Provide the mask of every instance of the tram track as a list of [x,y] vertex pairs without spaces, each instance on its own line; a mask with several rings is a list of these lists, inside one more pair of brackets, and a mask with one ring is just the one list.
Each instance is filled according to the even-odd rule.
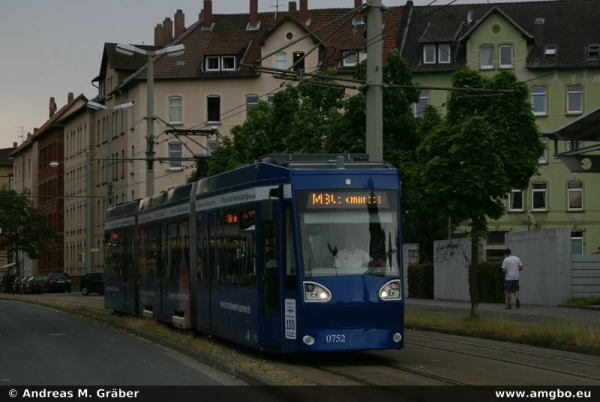
[[[595,372],[600,373],[600,360],[596,362],[574,358],[555,355],[551,354],[534,352],[507,347],[453,339],[428,335],[415,334],[411,334],[411,337],[446,342],[463,346],[468,346],[470,350],[481,349],[496,351],[504,353],[510,356],[520,355],[525,356],[539,360],[554,362],[565,363],[574,368],[587,367],[594,368]],[[501,358],[493,356],[485,355],[475,352],[468,352],[455,349],[421,344],[410,341],[406,341],[406,346],[411,347],[415,347],[444,352],[481,359],[515,365],[567,376],[584,379],[596,382],[600,385],[600,376],[594,376],[586,375],[567,370],[556,369],[554,364],[545,364],[541,361],[537,364],[526,363],[517,359]]]
[[[600,385],[600,358],[566,351],[558,351],[496,341],[473,339],[453,335],[421,333],[412,331],[407,334],[404,350],[372,351],[353,353],[325,353],[291,356],[267,355],[226,344],[222,346],[237,349],[237,353],[247,354],[249,359],[256,359],[271,364],[278,370],[298,379],[302,384],[379,386],[386,385],[418,385],[422,386],[449,385],[459,386],[470,385],[494,385],[513,384],[515,377],[523,381],[514,385],[551,384],[577,385],[581,384]],[[57,299],[71,304],[82,305],[80,298],[69,295],[47,295],[39,300],[48,298]],[[96,308],[103,309],[100,298],[85,298]]]

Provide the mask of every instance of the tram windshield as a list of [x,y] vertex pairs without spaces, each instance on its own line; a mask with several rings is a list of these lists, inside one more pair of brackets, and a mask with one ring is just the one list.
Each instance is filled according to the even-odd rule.
[[397,193],[393,191],[375,190],[328,190],[326,191],[300,191],[296,194],[299,223],[302,271],[304,278],[347,275],[368,275],[399,276],[397,244],[399,230]]

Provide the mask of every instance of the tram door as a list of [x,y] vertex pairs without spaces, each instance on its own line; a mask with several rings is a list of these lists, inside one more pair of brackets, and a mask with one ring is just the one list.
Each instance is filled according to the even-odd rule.
[[280,209],[278,203],[271,203],[268,209],[263,208],[261,212],[261,243],[262,251],[262,292],[261,297],[262,301],[261,318],[261,345],[264,347],[277,350],[282,348],[281,294],[280,290],[281,276],[280,272],[283,265],[283,251],[280,245],[280,238],[279,231],[280,221],[279,217]]
[[203,287],[200,288],[198,313],[199,315],[199,327],[204,330],[211,332],[216,332],[216,314],[212,314],[215,309],[215,297],[217,273],[217,263],[215,254],[216,250],[216,217],[214,211],[204,215],[201,225],[202,235],[202,252],[204,257],[203,266],[202,281]]
[[167,319],[166,315],[167,313],[166,308],[167,286],[167,263],[166,258],[167,254],[166,241],[166,223],[161,223],[159,227],[159,237],[157,240],[158,247],[157,260],[157,297],[159,302],[158,311],[154,312],[157,314],[157,318],[163,321]]

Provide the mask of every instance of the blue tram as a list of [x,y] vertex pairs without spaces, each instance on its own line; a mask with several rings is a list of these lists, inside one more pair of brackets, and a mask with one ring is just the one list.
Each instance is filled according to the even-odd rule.
[[223,337],[257,349],[281,353],[304,351],[360,350],[402,348],[404,341],[404,310],[401,261],[400,186],[397,170],[383,162],[369,162],[363,155],[271,155],[252,165],[246,166],[141,200],[108,209],[105,226],[106,270],[105,308],[144,316]]

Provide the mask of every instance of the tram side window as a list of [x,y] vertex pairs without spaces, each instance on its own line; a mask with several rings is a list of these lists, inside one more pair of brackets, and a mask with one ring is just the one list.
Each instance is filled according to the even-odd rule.
[[155,227],[149,226],[142,229],[142,255],[141,253],[142,263],[140,264],[142,279],[153,279],[156,277],[157,261],[157,244],[158,240]]
[[275,217],[272,222],[263,222],[263,233],[262,237],[264,266],[263,277],[263,313],[266,315],[279,315],[279,291],[278,287],[279,279],[279,271],[277,265],[277,220]]
[[236,256],[239,240],[239,232],[238,215],[236,210],[227,210],[222,212],[219,222],[220,228],[218,229],[219,249],[218,255],[219,261],[219,267],[221,271],[221,280],[226,283],[231,284],[236,284],[239,282],[238,275],[238,264]]
[[168,279],[177,279],[181,260],[181,240],[178,235],[178,222],[168,223],[168,246],[167,250],[168,258]]
[[241,285],[247,287],[256,287],[256,279],[255,240],[255,230],[256,218],[255,209],[249,210],[242,210],[240,216],[240,249],[238,253],[240,260]]
[[286,206],[285,221],[285,231],[286,235],[285,242],[286,246],[285,249],[286,253],[285,290],[298,290],[298,282],[296,272],[296,261],[294,249],[294,236],[292,222],[292,217],[291,206]]
[[206,236],[203,236],[202,217],[198,215],[196,228],[197,240],[196,244],[197,250],[197,280],[199,281],[203,280],[204,276],[204,266],[203,262],[205,257],[204,252],[206,249]]

